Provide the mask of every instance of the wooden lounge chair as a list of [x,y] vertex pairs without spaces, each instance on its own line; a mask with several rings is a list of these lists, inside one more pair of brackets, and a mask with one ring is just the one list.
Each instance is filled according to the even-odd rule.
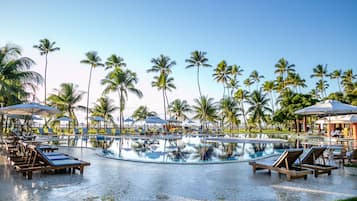
[[[314,172],[315,177],[318,177],[319,174],[323,174],[326,173],[329,175],[331,175],[331,170],[336,169],[338,167],[326,165],[325,160],[323,156],[323,154],[326,149],[325,147],[311,147],[307,153],[303,156],[301,160],[301,164],[298,164],[305,168],[312,169]],[[318,163],[317,161],[321,159],[322,163]]]
[[16,170],[23,173],[23,175],[30,179],[32,178],[32,173],[36,171],[41,171],[62,170],[67,169],[72,170],[73,174],[74,173],[76,169],[80,171],[80,174],[83,174],[84,170],[84,166],[88,166],[91,164],[90,163],[83,161],[77,159],[65,154],[58,153],[52,152],[48,153],[44,152],[40,149],[34,146],[29,146],[30,151],[35,155],[29,164],[20,166],[16,166]]
[[271,170],[276,171],[280,174],[284,174],[286,175],[288,180],[299,178],[302,178],[307,179],[307,175],[312,173],[312,171],[304,169],[303,168],[294,166],[295,161],[297,161],[302,153],[303,153],[303,149],[292,149],[284,151],[278,158],[271,158],[249,162],[253,169],[253,173],[255,174],[257,170],[266,169],[271,173]]
[[52,156],[47,154],[40,149],[36,147],[36,152],[37,150],[38,155],[41,159],[46,165],[50,166],[50,169],[56,170],[61,169],[73,169],[73,173],[76,169],[80,171],[80,174],[83,174],[84,170],[84,166],[88,166],[91,164],[88,162],[82,161],[64,154],[63,153],[62,158],[57,158],[60,156]]

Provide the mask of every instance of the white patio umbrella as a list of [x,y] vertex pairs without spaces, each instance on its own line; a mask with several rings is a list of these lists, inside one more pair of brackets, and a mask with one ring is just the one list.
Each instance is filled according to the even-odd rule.
[[[314,105],[295,111],[295,114],[304,115],[324,115],[329,116],[328,120],[331,120],[330,116],[332,116],[340,114],[353,114],[357,113],[357,107],[347,104],[345,104],[335,100],[325,100],[327,101],[320,102]],[[329,130],[330,142],[331,145],[331,135]]]
[[145,121],[146,123],[151,124],[166,124],[167,122],[167,121],[160,118],[156,116],[150,116],[146,118]]
[[63,116],[58,118],[57,117],[56,121],[60,121],[61,123],[61,121],[66,122],[68,122],[68,125],[67,125],[69,129],[69,125],[72,120],[72,119],[66,116]]
[[325,100],[327,101],[320,102],[314,105],[301,109],[296,111],[295,114],[306,115],[329,115],[348,114],[352,114],[357,113],[357,107],[347,104],[342,103],[338,101],[332,100]]
[[0,108],[0,113],[6,114],[25,115],[40,115],[44,116],[48,115],[52,115],[60,113],[61,112],[57,109],[46,105],[42,105],[37,103],[27,103],[23,104],[19,104]]

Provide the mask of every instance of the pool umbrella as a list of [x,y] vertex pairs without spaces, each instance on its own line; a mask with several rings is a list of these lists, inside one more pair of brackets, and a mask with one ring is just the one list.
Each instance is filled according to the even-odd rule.
[[150,116],[146,118],[145,121],[146,123],[151,124],[166,124],[167,122],[167,121],[160,118],[156,116]]
[[[340,114],[352,114],[357,113],[357,107],[347,104],[345,104],[335,100],[325,100],[327,101],[320,102],[314,105],[295,111],[295,114],[304,115],[325,115],[329,116],[328,120],[330,120],[330,116],[332,116]],[[330,142],[331,145],[331,135],[329,130]]]
[[126,123],[131,123],[135,121],[131,118],[128,118],[123,121]]
[[61,121],[68,122],[68,128],[69,130],[70,123],[72,120],[72,119],[66,116],[62,116],[64,117],[60,117],[55,120],[57,121]]
[[4,107],[0,109],[0,113],[6,114],[25,115],[44,115],[42,116],[48,115],[52,115],[60,113],[61,112],[57,109],[46,105],[42,105],[37,103],[24,103],[26,104],[21,104]]
[[357,107],[347,104],[342,103],[338,101],[332,100],[325,100],[327,101],[320,102],[314,105],[296,111],[295,114],[306,115],[329,115],[348,114],[352,114],[357,113]]
[[42,118],[32,115],[33,116],[25,115],[17,115],[11,114],[13,115],[7,115],[8,118],[17,119],[25,119],[38,120],[42,120]]
[[99,130],[100,128],[100,122],[103,121],[104,123],[105,119],[103,117],[97,116],[92,116],[90,119],[94,121],[98,122],[99,126]]

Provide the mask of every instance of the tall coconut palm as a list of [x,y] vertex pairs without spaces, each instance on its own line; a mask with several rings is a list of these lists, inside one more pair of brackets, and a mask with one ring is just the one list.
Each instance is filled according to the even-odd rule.
[[326,97],[326,92],[327,86],[324,85],[327,84],[327,83],[324,78],[327,76],[327,65],[324,66],[320,64],[313,68],[313,74],[309,77],[313,78],[314,77],[320,78],[319,84],[317,84],[317,86],[320,85],[319,88],[320,90],[321,88],[322,97]]
[[275,112],[274,109],[274,99],[273,92],[275,88],[275,82],[273,81],[265,81],[263,85],[263,91],[269,93],[270,95],[271,105],[272,111],[273,116]]
[[106,68],[104,69],[106,70],[114,68],[118,68],[123,69],[121,68],[126,67],[126,63],[124,63],[124,59],[121,57],[114,54],[113,54],[109,57],[108,57],[106,62],[105,63]]
[[266,116],[266,112],[272,112],[272,111],[268,106],[270,100],[267,96],[267,94],[263,93],[262,90],[257,90],[253,91],[250,98],[248,98],[247,102],[250,106],[248,109],[248,113],[250,113],[253,120],[258,123],[260,133],[261,131],[262,133],[262,122],[267,122]]
[[148,107],[146,106],[140,106],[133,112],[132,116],[135,120],[136,121],[144,120],[149,116],[155,116],[158,114],[154,111],[150,111]]
[[113,103],[114,101],[105,96],[104,97],[100,97],[95,104],[92,110],[91,109],[92,116],[98,116],[104,118],[104,128],[108,128],[106,126],[106,122],[112,122],[110,123],[114,124],[114,119],[112,115],[112,113],[118,109],[118,107],[115,107]]
[[148,73],[153,72],[158,72],[161,74],[169,74],[173,71],[172,70],[171,68],[176,65],[176,62],[171,60],[171,58],[167,56],[161,54],[158,58],[152,58],[151,63],[154,65],[149,69],[147,71]]
[[339,88],[339,92],[342,93],[341,86],[340,87],[341,83],[341,82],[340,80],[342,76],[342,70],[340,69],[336,70],[333,71],[333,72],[329,74],[329,77],[332,79],[336,79],[337,81],[338,86]]
[[244,104],[249,97],[250,96],[248,91],[243,89],[239,89],[235,92],[234,97],[234,98],[240,105],[240,109],[242,113],[244,122],[244,125],[246,130],[248,129],[248,125],[246,115],[247,115],[246,112],[244,105]]
[[257,83],[255,84],[257,84],[257,89],[258,89],[261,79],[265,78],[264,77],[263,75],[259,75],[258,71],[254,70],[253,70],[249,76],[249,77],[253,84]]
[[158,90],[162,90],[163,101],[164,105],[164,115],[165,121],[167,118],[166,114],[168,113],[166,111],[167,107],[165,107],[169,104],[168,99],[166,92],[176,88],[173,82],[175,80],[171,77],[167,77],[169,76],[166,74],[161,73],[159,76],[154,76],[154,79],[151,84],[152,84],[152,87],[156,87]]
[[248,89],[249,93],[251,91],[250,88],[253,83],[253,81],[249,78],[248,78],[244,80],[243,83]]
[[208,61],[208,59],[206,57],[207,52],[203,52],[201,51],[196,50],[192,52],[190,58],[185,60],[186,63],[188,63],[187,67],[186,65],[186,69],[188,68],[197,67],[197,83],[200,97],[202,96],[200,84],[199,79],[199,73],[200,67],[211,67],[211,65],[207,63]]
[[230,72],[231,78],[228,84],[228,88],[232,89],[231,90],[230,93],[229,93],[232,98],[232,96],[234,91],[238,89],[239,85],[239,80],[238,82],[237,76],[241,76],[244,70],[239,66],[235,64],[231,66],[230,67]]
[[294,88],[296,93],[298,93],[298,90],[300,94],[301,92],[301,88],[304,88],[308,86],[305,84],[306,80],[301,78],[299,74],[297,73],[288,73],[287,83],[290,85],[292,85]]
[[213,98],[210,98],[206,96],[201,96],[200,98],[196,99],[194,99],[194,105],[192,106],[194,114],[195,114],[193,118],[195,119],[199,119],[201,123],[202,127],[202,131],[204,131],[205,128],[207,128],[207,123],[216,121],[217,117],[217,110],[216,105]]
[[186,100],[175,99],[169,106],[169,109],[174,115],[177,119],[184,120],[188,119],[187,115],[185,114],[191,111],[191,107],[190,106],[187,102]]
[[238,126],[239,121],[238,114],[238,109],[237,102],[234,101],[233,98],[229,97],[225,97],[227,98],[223,98],[220,102],[220,107],[223,118],[223,121],[226,120],[226,123],[229,124],[230,131],[232,130],[234,125]]
[[59,89],[54,89],[54,93],[52,94],[48,97],[49,105],[53,106],[57,108],[61,111],[63,115],[67,115],[68,116],[72,119],[72,123],[73,127],[74,127],[79,124],[75,113],[76,108],[77,109],[84,109],[84,106],[80,106],[79,103],[82,99],[84,95],[84,92],[78,90],[78,86],[72,83],[62,83]]
[[47,72],[48,58],[48,54],[52,52],[58,51],[61,49],[58,47],[54,47],[56,43],[57,42],[50,42],[46,37],[45,39],[41,39],[39,42],[39,45],[34,45],[33,48],[35,48],[39,50],[40,51],[40,55],[43,56],[44,54],[45,58],[45,65],[44,82],[44,102],[46,105],[47,93]]
[[[281,76],[282,80],[281,79],[282,83],[284,89],[286,87],[285,83],[288,73],[296,72],[295,71],[295,64],[289,64],[289,63],[285,58],[281,58],[275,66],[276,70],[275,69],[275,74],[278,74],[278,76]],[[279,83],[278,84],[279,86]]]
[[101,59],[95,51],[91,51],[86,53],[86,59],[80,61],[80,63],[90,65],[90,71],[88,84],[87,97],[87,103],[86,108],[87,106],[86,113],[86,120],[87,126],[86,124],[87,130],[89,127],[89,106],[90,92],[90,88],[92,73],[93,69],[97,67],[102,67],[105,65],[99,62],[101,62]]
[[222,96],[224,99],[225,93],[226,86],[230,79],[231,79],[230,75],[231,69],[232,68],[227,65],[226,61],[222,60],[217,66],[214,70],[213,77],[217,82],[222,83],[223,87],[223,96]]
[[322,98],[326,97],[326,93],[325,92],[326,90],[329,86],[328,82],[325,80],[318,80],[318,82],[316,82],[316,90],[320,92]]
[[113,71],[109,72],[106,76],[101,82],[105,86],[104,93],[117,92],[119,96],[119,109],[120,111],[119,126],[121,130],[124,121],[124,117],[123,113],[125,108],[125,103],[127,99],[128,101],[128,92],[134,93],[137,97],[141,98],[143,96],[142,92],[138,89],[136,88],[135,84],[139,83],[138,82],[137,74],[129,70],[122,71],[120,68],[114,68]]
[[357,75],[353,73],[353,70],[351,69],[349,69],[345,71],[342,76],[342,84],[344,88],[344,92],[347,93],[348,93],[354,90],[354,84],[353,84],[357,78]]
[[15,104],[24,101],[28,98],[30,94],[28,91],[29,89],[36,90],[36,85],[42,83],[43,79],[41,75],[36,72],[28,70],[33,66],[34,62],[33,60],[27,57],[21,57],[21,48],[15,45],[8,44],[3,47],[0,47],[0,102],[5,106],[11,104]]
[[[15,45],[8,44],[0,48],[0,98],[1,106],[4,106],[21,103],[23,101],[27,100],[31,94],[28,90],[31,89],[35,92],[37,84],[41,84],[43,80],[41,75],[33,71],[29,70],[35,62],[31,58],[21,56],[21,49]],[[3,119],[5,115],[1,114],[0,125],[0,135],[2,134],[3,128]]]

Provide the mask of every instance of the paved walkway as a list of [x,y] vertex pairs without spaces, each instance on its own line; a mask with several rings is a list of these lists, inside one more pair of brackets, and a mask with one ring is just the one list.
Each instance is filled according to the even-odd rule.
[[331,176],[323,175],[316,179],[311,174],[307,180],[302,179],[287,181],[285,176],[280,177],[274,173],[270,176],[265,172],[259,172],[253,176],[251,167],[246,163],[207,165],[174,165],[134,163],[108,159],[97,156],[95,150],[75,148],[60,148],[60,151],[65,152],[92,163],[86,168],[83,176],[76,174],[34,174],[32,180],[26,180],[22,175],[17,173],[4,163],[4,158],[0,156],[0,201],[55,200],[61,201],[94,200],[169,200],[221,200],[230,201],[243,200],[252,201],[287,200],[291,201],[306,200],[335,200],[353,196],[357,196],[357,176],[347,176],[342,169],[335,170]]

